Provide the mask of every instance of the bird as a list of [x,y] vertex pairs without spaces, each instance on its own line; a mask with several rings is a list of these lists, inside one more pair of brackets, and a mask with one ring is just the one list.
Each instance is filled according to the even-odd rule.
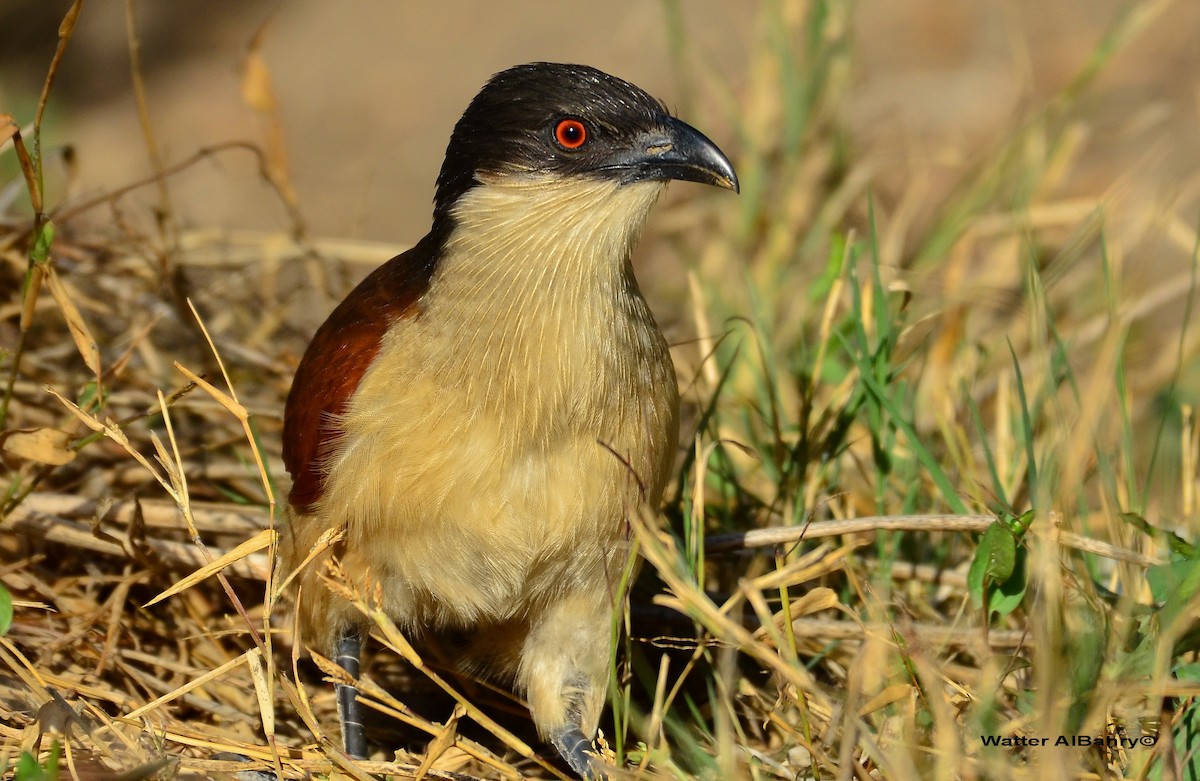
[[[538,62],[510,67],[487,80],[453,128],[436,182],[430,231],[410,249],[375,269],[338,305],[315,334],[298,365],[283,414],[283,458],[291,476],[278,570],[291,579],[299,637],[357,678],[369,624],[348,598],[321,579],[329,558],[338,558],[349,585],[378,600],[379,607],[407,634],[452,630],[465,637],[458,664],[505,681],[526,701],[537,732],[581,778],[604,774],[593,741],[606,697],[613,620],[635,512],[658,506],[677,453],[679,388],[668,346],[635,279],[630,256],[654,203],[672,179],[740,190],[734,166],[717,145],[638,86],[586,65]],[[336,686],[344,751],[361,759],[368,750],[353,685]]]

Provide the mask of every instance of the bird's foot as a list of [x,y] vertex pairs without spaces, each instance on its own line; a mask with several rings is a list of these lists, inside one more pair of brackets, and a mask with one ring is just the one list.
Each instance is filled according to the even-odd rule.
[[568,728],[553,736],[550,741],[559,754],[581,779],[602,779],[607,778],[604,764],[592,740],[584,735],[578,728]]

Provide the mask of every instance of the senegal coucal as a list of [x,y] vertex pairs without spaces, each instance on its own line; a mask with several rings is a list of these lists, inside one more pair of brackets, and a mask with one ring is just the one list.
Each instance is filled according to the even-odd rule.
[[[283,433],[284,461],[293,478],[281,559],[281,574],[295,573],[301,638],[356,675],[367,620],[319,578],[324,558],[334,554],[361,593],[382,595],[382,607],[404,630],[466,630],[463,665],[507,677],[527,701],[537,729],[581,776],[599,772],[589,754],[607,689],[610,631],[628,547],[628,519],[641,505],[657,508],[677,447],[678,389],[668,347],[634,278],[630,253],[652,206],[670,179],[739,189],[735,170],[718,147],[640,88],[590,67],[535,62],[498,73],[478,93],[454,128],[437,181],[431,231],[412,248],[373,271],[328,317],[303,355],[287,400]],[[338,691],[345,747],[354,756],[366,753],[352,688]],[[313,556],[323,533],[343,526],[343,541]]]

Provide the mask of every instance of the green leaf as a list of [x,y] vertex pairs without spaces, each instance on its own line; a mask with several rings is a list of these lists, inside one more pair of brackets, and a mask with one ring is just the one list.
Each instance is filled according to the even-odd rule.
[[11,626],[14,613],[13,601],[10,592],[5,588],[3,584],[0,584],[0,636],[6,635]]
[[1192,662],[1178,665],[1173,672],[1176,679],[1183,681],[1200,681],[1200,663]]
[[1183,761],[1182,774],[1178,777],[1187,778],[1196,778],[1200,771],[1200,752],[1196,751],[1200,743],[1200,701],[1194,699],[1174,718],[1174,740],[1176,756]]
[[1149,567],[1146,571],[1145,577],[1150,589],[1153,602],[1162,603],[1166,601],[1171,593],[1184,579],[1186,575],[1195,565],[1190,561],[1176,561]]
[[1072,661],[1067,666],[1068,684],[1072,699],[1067,716],[1067,731],[1073,733],[1079,731],[1090,708],[1106,655],[1107,632],[1102,629],[1105,625],[1103,616],[1085,609],[1081,611],[1082,621],[1088,628],[1071,632],[1067,639],[1068,658]]
[[1200,562],[1189,560],[1178,560],[1165,564],[1152,566],[1147,570],[1146,577],[1153,599],[1162,606],[1160,617],[1165,627],[1181,612],[1185,612],[1192,598],[1200,589]]
[[45,776],[35,757],[28,752],[23,752],[18,760],[14,777],[16,781],[42,781]]
[[1122,519],[1158,541],[1166,543],[1174,555],[1194,560],[1197,556],[1197,548],[1172,531],[1156,527],[1143,517],[1135,513],[1126,512],[1119,515]]
[[983,605],[988,582],[999,579],[1006,580],[1015,566],[1016,540],[1011,531],[998,521],[988,527],[980,541],[968,573],[967,582],[973,605],[977,608]]
[[87,411],[98,398],[98,387],[96,381],[92,380],[84,384],[81,388],[76,401],[77,405],[81,408]]
[[1027,529],[1033,513],[1028,512],[1018,518],[1009,516],[990,525],[981,539],[968,573],[967,583],[973,606],[978,609],[986,603],[989,616],[995,613],[1006,615],[1012,612],[1022,601],[1027,587],[1026,566],[1027,553],[1020,543],[1020,536]]
[[1041,499],[1038,490],[1038,464],[1034,448],[1034,428],[1019,360],[1015,349],[1010,340],[1008,344],[1012,360],[1015,377],[1015,382],[1021,409],[1021,423],[1022,437],[1026,453],[1028,493],[1035,507]]
[[868,392],[891,417],[893,425],[905,435],[908,446],[941,492],[942,498],[955,513],[967,514],[967,506],[958,495],[953,484],[935,457],[924,445],[912,424],[906,419],[902,411],[893,398],[888,388],[871,373],[871,366],[866,359],[856,354],[852,344],[839,334],[844,350],[858,366],[862,383]]
[[1003,616],[1010,614],[1020,605],[1026,592],[1028,582],[1027,573],[1027,551],[1023,546],[1017,548],[1015,557],[1014,566],[1008,578],[1001,582],[994,585],[989,595],[988,606],[989,615],[996,614]]
[[987,529],[981,542],[979,555],[984,555],[986,560],[984,576],[990,581],[999,582],[1006,581],[1011,575],[1016,565],[1017,536],[1008,528],[1000,522],[996,522]]
[[42,264],[48,261],[49,257],[50,249],[52,245],[55,233],[54,225],[51,221],[47,220],[42,226],[30,251],[30,258],[35,263]]
[[59,769],[60,745],[56,739],[52,745],[45,767],[39,766],[36,757],[28,752],[23,752],[18,760],[15,770],[14,781],[59,781]]

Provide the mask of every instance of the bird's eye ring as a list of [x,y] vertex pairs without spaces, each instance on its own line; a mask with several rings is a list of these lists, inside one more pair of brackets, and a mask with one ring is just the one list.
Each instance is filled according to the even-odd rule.
[[588,138],[588,130],[582,121],[572,118],[566,118],[558,121],[555,127],[554,134],[555,139],[560,146],[567,150],[577,150],[585,144]]

